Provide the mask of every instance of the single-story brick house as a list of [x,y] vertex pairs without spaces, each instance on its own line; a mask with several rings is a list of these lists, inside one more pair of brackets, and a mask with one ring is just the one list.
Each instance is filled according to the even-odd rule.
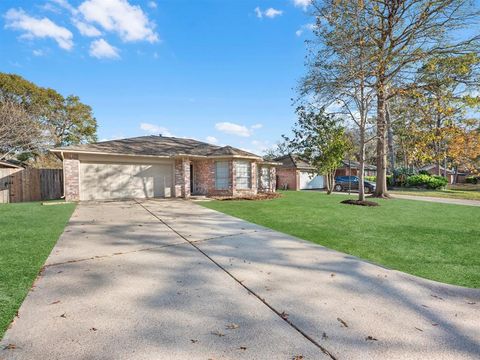
[[466,182],[466,178],[468,175],[468,173],[460,171],[457,172],[457,173],[453,170],[447,169],[446,172],[446,176],[445,175],[445,169],[442,165],[440,167],[436,164],[429,164],[424,166],[419,169],[421,171],[425,171],[432,175],[438,175],[439,171],[439,167],[440,168],[440,176],[447,177],[446,178],[449,184],[460,183],[464,183]]
[[324,175],[315,174],[315,169],[306,161],[296,154],[289,154],[277,158],[273,161],[280,163],[277,167],[276,174],[277,172],[277,187],[280,189],[300,190],[309,189],[321,189],[325,187]]
[[[358,176],[359,172],[360,163],[356,161],[342,160],[342,164],[336,171],[335,176]],[[376,176],[377,172],[377,169],[375,165],[365,164],[364,167],[364,176]]]
[[63,162],[65,197],[68,201],[130,198],[175,197],[187,198],[193,195],[220,196],[237,196],[254,195],[260,192],[274,192],[276,187],[275,182],[275,163],[262,160],[260,156],[229,146],[217,146],[191,139],[160,136],[145,136],[51,149]]

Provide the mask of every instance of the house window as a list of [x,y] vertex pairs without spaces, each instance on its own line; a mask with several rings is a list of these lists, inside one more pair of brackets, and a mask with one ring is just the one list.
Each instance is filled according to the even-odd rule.
[[270,171],[269,167],[266,167],[264,166],[259,169],[259,189],[264,190],[269,190],[270,188]]
[[236,163],[236,188],[239,189],[250,189],[251,187],[251,169],[250,162],[246,161],[239,161],[237,162]]
[[229,162],[227,161],[217,161],[215,164],[215,188],[218,190],[228,190],[229,186],[229,174]]

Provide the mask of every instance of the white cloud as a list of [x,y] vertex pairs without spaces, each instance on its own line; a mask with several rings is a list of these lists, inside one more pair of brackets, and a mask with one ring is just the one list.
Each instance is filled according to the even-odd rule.
[[22,38],[32,39],[37,38],[50,38],[56,41],[59,47],[66,50],[71,50],[73,47],[73,34],[66,28],[56,24],[46,17],[40,19],[32,17],[27,14],[21,9],[9,9],[5,15],[6,24],[5,27],[17,30],[23,31]]
[[213,136],[207,136],[206,139],[207,142],[211,144],[217,144],[219,142],[217,138]]
[[253,129],[259,129],[263,127],[263,124],[258,123],[253,125],[250,127]]
[[143,11],[139,5],[132,5],[126,0],[86,0],[79,6],[78,10],[83,16],[86,22],[98,24],[104,30],[117,33],[123,41],[147,41],[153,43],[159,41],[158,35],[154,30],[154,23],[149,20],[147,16]]
[[312,0],[293,0],[295,6],[298,7],[302,7],[305,11],[310,4],[311,6]]
[[275,18],[273,17],[279,16],[283,14],[283,12],[282,10],[278,10],[273,8],[268,8],[264,13],[265,16],[271,18]]
[[32,51],[33,55],[39,57],[44,55],[44,51],[40,49],[36,49]]
[[77,28],[81,35],[89,37],[97,37],[102,35],[101,31],[100,31],[94,26],[90,24],[88,24],[77,19],[72,19],[72,21],[76,28]]
[[90,56],[95,57],[100,59],[104,58],[115,59],[120,57],[119,52],[119,50],[115,47],[111,45],[106,41],[104,39],[100,39],[92,42],[90,46],[89,52]]
[[269,18],[273,18],[277,16],[279,16],[283,14],[283,12],[284,11],[273,8],[268,8],[267,10],[263,11],[257,6],[254,10],[255,14],[257,18],[263,18],[263,16],[265,16]]
[[167,128],[153,124],[149,123],[141,123],[140,125],[140,129],[145,131],[146,133],[151,134],[160,135],[169,137],[173,136],[172,134]]
[[254,140],[250,143],[253,145],[254,149],[253,153],[263,153],[271,147],[271,145],[269,141],[255,140]]
[[245,137],[247,137],[251,136],[251,131],[245,126],[233,123],[227,122],[221,122],[215,124],[215,129],[222,132],[229,134]]
[[316,25],[311,23],[306,23],[308,24],[303,25],[295,32],[296,36],[300,37],[303,33],[306,29],[307,30],[313,31],[316,27]]
[[67,10],[73,14],[77,14],[79,12],[66,0],[49,0],[52,2]]
[[157,3],[154,1],[149,1],[147,5],[151,8],[153,9],[157,8]]

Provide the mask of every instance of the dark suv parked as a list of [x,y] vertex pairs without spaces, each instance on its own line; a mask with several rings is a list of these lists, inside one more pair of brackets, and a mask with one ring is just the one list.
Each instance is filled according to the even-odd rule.
[[[338,192],[352,190],[359,190],[359,178],[356,176],[341,176],[335,178],[334,190]],[[364,181],[364,187],[365,193],[371,193],[375,191],[375,183],[370,182],[368,181]]]

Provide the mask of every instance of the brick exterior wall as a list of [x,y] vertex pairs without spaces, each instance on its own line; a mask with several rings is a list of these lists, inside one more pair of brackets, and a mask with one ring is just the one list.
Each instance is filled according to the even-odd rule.
[[276,185],[278,189],[283,189],[286,184],[288,190],[292,190],[299,191],[299,176],[298,171],[294,168],[283,168],[279,167],[276,171],[277,184]]
[[[190,160],[186,158],[175,160],[174,169],[174,183],[172,196],[177,197],[188,198],[192,195],[190,187],[190,165],[193,165],[194,186],[193,195],[220,196],[241,196],[256,195],[258,191],[270,191],[274,192],[276,188],[276,174],[274,166],[262,165],[258,165],[257,162],[248,160],[250,164],[251,176],[251,185],[249,189],[236,189],[236,179],[235,166],[237,162],[246,160],[218,160],[221,161],[228,161],[229,165],[229,187],[225,190],[219,190],[215,188],[215,164],[216,160]],[[65,197],[67,201],[80,201],[80,192],[79,183],[80,163],[77,154],[65,154],[63,163],[65,184]],[[257,189],[258,186],[259,166],[268,166],[270,173],[270,189]]]
[[175,162],[175,168],[174,181],[175,179],[174,188],[174,197],[179,197],[188,198],[191,196],[190,189],[190,166],[191,162],[187,159],[176,159]]
[[[194,195],[217,196],[243,196],[254,195],[261,190],[257,189],[258,182],[258,165],[255,161],[250,161],[251,171],[251,184],[250,189],[236,189],[236,177],[235,166],[237,162],[243,160],[238,160],[229,160],[229,172],[230,180],[228,190],[219,190],[215,189],[215,160],[193,160],[194,190]],[[276,170],[274,166],[269,166],[270,176],[270,188],[261,191],[270,191],[274,192],[276,188]]]
[[233,169],[232,160],[228,161],[229,163],[229,172],[230,176],[229,188],[226,190],[217,190],[215,187],[215,160],[193,160],[194,184],[194,195],[217,196],[233,196]]
[[79,179],[80,165],[77,154],[65,154],[63,162],[64,179],[64,183],[65,201],[79,201],[80,199]]

